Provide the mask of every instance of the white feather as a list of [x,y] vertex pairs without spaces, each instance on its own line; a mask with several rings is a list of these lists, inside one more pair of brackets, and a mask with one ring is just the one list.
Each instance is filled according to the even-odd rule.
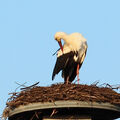
[[88,45],[87,47],[87,43],[86,39],[81,35],[83,34],[77,33],[67,34],[63,32],[58,32],[55,34],[55,38],[62,39],[64,40],[63,51],[63,52],[60,50],[58,51],[57,56],[58,57],[66,53],[68,53],[72,51],[74,52],[78,52],[78,56],[75,55],[74,58],[75,61],[79,61],[81,63],[83,62],[85,57],[85,53],[87,49]]

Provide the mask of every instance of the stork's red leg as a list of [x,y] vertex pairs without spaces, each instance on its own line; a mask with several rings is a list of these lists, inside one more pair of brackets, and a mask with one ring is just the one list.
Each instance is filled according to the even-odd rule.
[[69,84],[69,77],[68,75],[66,82],[66,84]]
[[78,84],[79,84],[79,79],[80,81],[79,76],[79,69],[80,67],[78,63],[77,66],[77,71],[76,71]]

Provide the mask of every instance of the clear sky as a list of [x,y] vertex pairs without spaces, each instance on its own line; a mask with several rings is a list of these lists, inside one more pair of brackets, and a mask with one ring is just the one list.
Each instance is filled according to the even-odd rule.
[[51,78],[56,59],[56,56],[51,56],[59,47],[57,43],[54,39],[54,34],[59,31],[62,31],[67,33],[80,32],[87,39],[88,43],[88,48],[87,55],[85,59],[84,63],[80,71],[80,83],[85,84],[90,84],[98,80],[101,84],[104,83],[108,83],[113,85],[120,84],[120,46],[119,48],[120,42],[120,0],[1,0],[0,3],[0,97],[0,115],[9,96],[8,93],[14,92],[18,86],[15,82],[22,84],[26,82],[26,86],[31,85],[39,81],[41,83],[38,85],[47,86],[59,82],[64,82],[60,74],[56,76],[53,82]]

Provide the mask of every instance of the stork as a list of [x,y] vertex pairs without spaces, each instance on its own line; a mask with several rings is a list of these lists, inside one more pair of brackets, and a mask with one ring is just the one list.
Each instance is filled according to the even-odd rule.
[[[88,48],[86,39],[81,35],[83,34],[78,33],[66,34],[68,33],[61,32],[57,32],[54,37],[55,39],[59,44],[60,48],[57,53],[57,58],[55,66],[53,72],[52,76],[52,80],[54,80],[55,75],[59,73],[62,69],[62,77],[64,78],[64,82],[67,84],[72,82],[75,78],[77,75],[77,80],[79,84],[79,69],[80,69],[86,55],[87,49]],[[64,42],[64,45],[62,46],[61,40],[65,41]]]

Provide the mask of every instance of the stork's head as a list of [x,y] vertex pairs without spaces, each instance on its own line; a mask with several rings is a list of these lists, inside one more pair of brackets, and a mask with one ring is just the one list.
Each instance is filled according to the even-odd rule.
[[58,43],[63,53],[63,47],[61,41],[61,39],[65,39],[64,38],[66,34],[67,33],[61,32],[57,32],[54,37],[55,39]]

